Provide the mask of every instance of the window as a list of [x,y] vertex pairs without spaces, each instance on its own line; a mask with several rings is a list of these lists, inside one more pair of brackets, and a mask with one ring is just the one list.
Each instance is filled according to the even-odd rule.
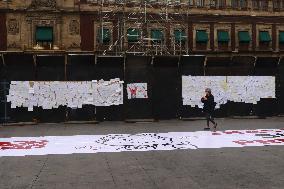
[[161,42],[163,39],[164,38],[163,33],[161,29],[152,29],[151,32],[151,37],[153,42],[156,43],[161,43]]
[[238,32],[239,46],[239,50],[242,51],[248,51],[249,49],[251,39],[250,35],[248,31],[240,31]]
[[231,3],[232,8],[239,8],[239,0],[232,0]]
[[52,27],[37,27],[36,32],[36,41],[39,42],[52,42],[53,40],[53,31]]
[[250,43],[251,39],[250,35],[248,31],[239,31],[238,34],[239,42],[242,43]]
[[242,9],[247,8],[247,0],[232,0],[231,3],[232,8],[237,8],[235,9],[241,8]]
[[268,8],[268,1],[266,0],[260,0],[259,3],[259,9],[262,10],[267,10]]
[[268,31],[260,31],[259,34],[259,42],[270,42],[271,40],[271,39],[270,35]]
[[280,50],[284,50],[284,31],[279,31],[279,48]]
[[260,31],[259,34],[259,49],[262,50],[268,50],[270,45],[271,39],[270,35],[268,31]]
[[97,0],[82,0],[84,1],[81,0],[82,3],[87,3],[85,2],[90,3],[99,3],[99,1]]
[[226,6],[226,0],[219,0],[219,5],[218,3],[219,7],[220,8],[225,8]]
[[139,40],[139,30],[134,28],[131,28],[127,30],[127,36],[128,42],[138,42]]
[[273,9],[278,10],[280,9],[280,2],[282,1],[278,0],[274,0],[273,3]]
[[106,28],[101,28],[103,29],[99,29],[98,34],[98,41],[103,44],[109,44],[109,43],[111,39],[111,34],[110,29]]
[[208,36],[207,31],[205,30],[197,30],[196,33],[196,49],[199,50],[207,50]]
[[284,44],[284,31],[279,31],[279,43]]
[[196,0],[196,6],[199,7],[204,7],[204,0]]
[[224,31],[220,30],[217,32],[218,42],[221,43],[228,43],[230,39],[229,34],[229,32],[228,31]]
[[197,30],[196,33],[196,42],[199,43],[207,43],[208,41],[208,35],[206,31],[207,30]]
[[146,2],[147,3],[154,4],[158,2],[157,0],[145,0]]
[[217,7],[217,0],[210,0],[210,7],[213,8]]
[[253,9],[258,10],[267,10],[268,8],[268,0],[253,0]]
[[239,0],[239,4],[240,8],[245,9],[243,8],[247,8],[247,0]]
[[274,0],[273,3],[273,9],[277,11],[277,10],[281,10],[284,9],[284,0]]
[[193,6],[194,4],[193,0],[189,0],[188,2],[189,6]]
[[53,44],[53,28],[51,27],[38,27],[36,28],[35,37],[36,43],[45,48],[47,48],[51,49]]
[[252,0],[253,9],[259,9],[259,0]]
[[182,43],[183,45],[185,42],[187,37],[185,33],[185,30],[181,29],[178,29],[174,30],[174,35],[175,43],[178,44]]
[[218,31],[217,32],[218,44],[218,48],[221,50],[228,50],[228,47],[230,39],[229,33],[228,31],[220,30]]

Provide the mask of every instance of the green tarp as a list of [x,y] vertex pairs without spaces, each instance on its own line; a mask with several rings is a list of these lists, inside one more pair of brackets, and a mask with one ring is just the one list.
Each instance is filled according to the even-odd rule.
[[174,33],[175,40],[176,42],[185,41],[186,39],[186,35],[184,30],[175,30]]
[[205,43],[208,41],[208,35],[206,31],[204,30],[197,30],[196,33],[196,42]]
[[36,30],[36,41],[41,42],[52,42],[53,40],[53,31],[52,27],[37,27]]
[[228,43],[230,39],[229,34],[229,32],[227,31],[219,31],[217,32],[218,38],[218,42],[224,43]]
[[270,35],[268,31],[260,31],[259,34],[259,41],[262,42],[270,42],[271,40],[271,39]]
[[140,30],[131,28],[127,30],[127,38],[129,42],[135,42],[139,41],[139,31]]
[[248,31],[240,31],[238,32],[239,42],[245,43],[249,43],[251,40],[251,39],[250,35]]

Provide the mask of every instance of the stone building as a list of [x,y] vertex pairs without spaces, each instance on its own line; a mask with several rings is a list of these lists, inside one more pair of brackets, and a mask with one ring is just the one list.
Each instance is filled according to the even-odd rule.
[[235,54],[252,55],[266,54],[270,56],[281,56],[284,52],[284,0],[161,0],[54,0],[0,0],[0,51],[38,52],[95,52],[99,54],[107,54],[116,55],[126,53],[161,55],[198,54],[203,54],[213,56],[219,55],[230,56]]

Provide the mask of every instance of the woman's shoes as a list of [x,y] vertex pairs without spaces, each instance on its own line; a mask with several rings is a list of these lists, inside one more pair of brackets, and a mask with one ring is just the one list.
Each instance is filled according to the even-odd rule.
[[218,124],[215,122],[214,127],[214,133],[216,131],[217,127]]

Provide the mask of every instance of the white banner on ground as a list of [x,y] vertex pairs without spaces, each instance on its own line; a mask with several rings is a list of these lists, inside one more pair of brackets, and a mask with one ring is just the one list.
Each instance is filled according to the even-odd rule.
[[23,137],[0,138],[0,157],[7,156],[17,156],[37,155],[60,154],[88,153],[111,152],[136,151],[176,150],[181,149],[219,148],[230,147],[266,146],[272,145],[270,146],[284,145],[284,129],[257,129],[255,130],[231,130],[212,132],[208,131],[186,132],[151,133],[125,134],[90,135],[60,136]]

